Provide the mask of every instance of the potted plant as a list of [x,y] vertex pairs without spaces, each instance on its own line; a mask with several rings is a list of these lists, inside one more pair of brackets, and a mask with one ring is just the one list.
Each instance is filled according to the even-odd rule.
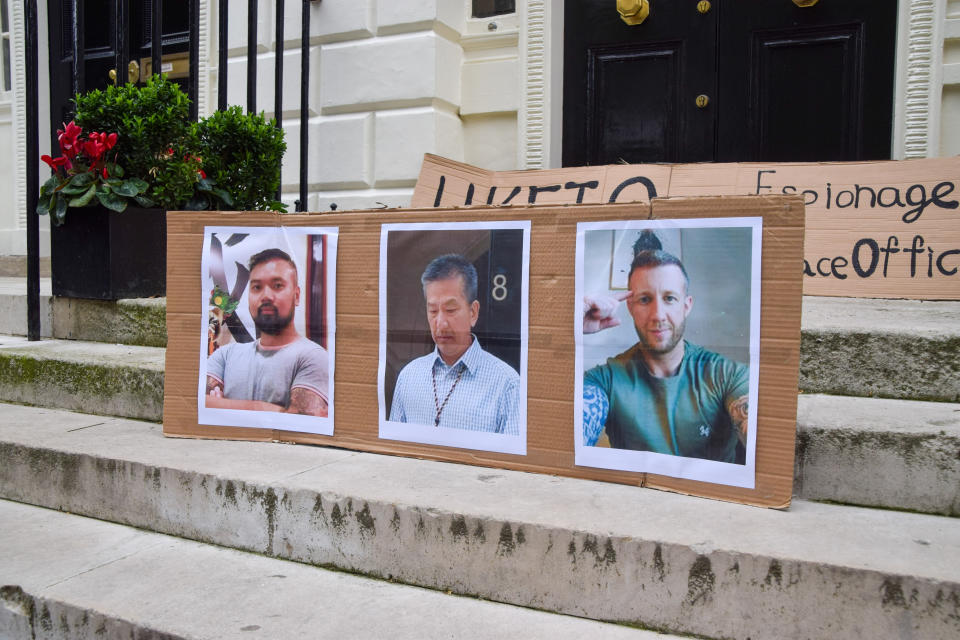
[[[54,173],[41,189],[38,213],[50,215],[53,294],[62,296],[107,299],[164,295],[166,275],[166,209],[190,210],[236,208],[285,210],[274,198],[280,177],[280,165],[285,148],[282,131],[255,114],[244,114],[236,107],[226,116],[216,114],[198,124],[189,121],[189,100],[176,83],[155,75],[144,85],[115,86],[75,96],[75,119],[57,132],[61,157],[42,156]],[[236,202],[230,190],[241,196]],[[212,160],[208,170],[205,158]]]

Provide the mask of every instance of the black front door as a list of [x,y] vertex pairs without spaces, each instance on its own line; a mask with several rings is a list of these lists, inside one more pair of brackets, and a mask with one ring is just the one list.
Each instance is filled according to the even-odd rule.
[[[139,83],[148,74],[151,51],[151,27],[152,21],[151,0],[85,0],[77,3],[81,10],[83,57],[81,85],[74,88],[73,61],[74,24],[73,17],[75,0],[48,0],[48,21],[50,52],[51,128],[54,146],[56,151],[56,130],[72,117],[72,97],[77,92],[103,88],[114,82],[112,71],[117,85],[129,82]],[[189,2],[184,0],[162,2],[162,55],[165,60],[187,58],[189,46]],[[189,80],[189,69],[186,74],[176,73],[171,76],[182,75],[177,79],[186,91]],[[161,71],[171,70],[168,62]],[[179,61],[175,69],[183,68]]]
[[565,2],[563,165],[568,166],[618,163],[722,161],[795,161],[885,159],[890,157],[897,8],[896,0],[821,0],[812,6],[799,7],[791,0],[674,0],[650,3],[650,14],[642,24],[629,26],[620,19],[615,0],[579,0]]

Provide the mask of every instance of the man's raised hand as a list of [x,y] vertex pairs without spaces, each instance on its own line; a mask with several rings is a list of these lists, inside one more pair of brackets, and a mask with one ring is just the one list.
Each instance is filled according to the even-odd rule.
[[630,297],[631,291],[624,291],[609,295],[590,295],[584,296],[583,304],[584,308],[583,334],[595,333],[608,328],[620,325],[621,321],[615,315],[620,303]]

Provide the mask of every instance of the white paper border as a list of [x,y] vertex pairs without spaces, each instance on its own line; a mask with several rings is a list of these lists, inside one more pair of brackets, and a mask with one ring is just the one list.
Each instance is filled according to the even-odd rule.
[[[527,396],[528,344],[529,334],[528,323],[530,239],[531,221],[484,221],[476,222],[395,223],[381,225],[379,284],[379,354],[378,371],[379,437],[385,439],[522,455],[526,455],[527,429]],[[520,352],[519,391],[520,430],[518,435],[497,434],[390,421],[386,419],[385,386],[387,320],[386,316],[387,250],[388,234],[393,231],[495,230],[502,230],[519,229],[523,231],[520,337],[521,343]]]
[[576,465],[608,469],[649,473],[751,489],[755,488],[756,474],[756,447],[760,346],[761,263],[762,229],[763,218],[759,217],[732,217],[727,218],[672,219],[664,220],[628,220],[578,223],[576,245],[575,301],[581,301],[584,296],[584,238],[586,231],[629,229],[676,229],[749,227],[752,231],[749,364],[748,429],[745,465],[740,465],[650,452],[587,446],[583,444],[582,410],[583,376],[583,317],[582,304],[574,304],[575,361],[574,436]]
[[[208,425],[273,429],[333,436],[335,403],[336,278],[338,227],[204,226],[204,233],[201,266],[201,285],[197,302],[201,310],[198,389],[198,424]],[[205,408],[207,356],[207,335],[209,299],[209,292],[213,284],[209,272],[210,237],[215,233],[224,237],[234,233],[261,234],[266,232],[279,233],[288,238],[294,236],[323,235],[327,237],[326,281],[323,286],[326,299],[328,337],[329,389],[327,417],[321,417],[263,411]]]

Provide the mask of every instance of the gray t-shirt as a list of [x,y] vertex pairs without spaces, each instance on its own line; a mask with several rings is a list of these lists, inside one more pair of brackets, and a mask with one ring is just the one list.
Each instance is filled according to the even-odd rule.
[[294,342],[279,348],[262,347],[259,340],[248,343],[231,343],[220,348],[208,358],[207,375],[222,383],[224,397],[231,399],[264,401],[280,405],[285,408],[289,407],[291,390],[298,387],[305,388],[318,394],[328,401],[328,381],[329,371],[327,351],[311,340],[301,337]]

